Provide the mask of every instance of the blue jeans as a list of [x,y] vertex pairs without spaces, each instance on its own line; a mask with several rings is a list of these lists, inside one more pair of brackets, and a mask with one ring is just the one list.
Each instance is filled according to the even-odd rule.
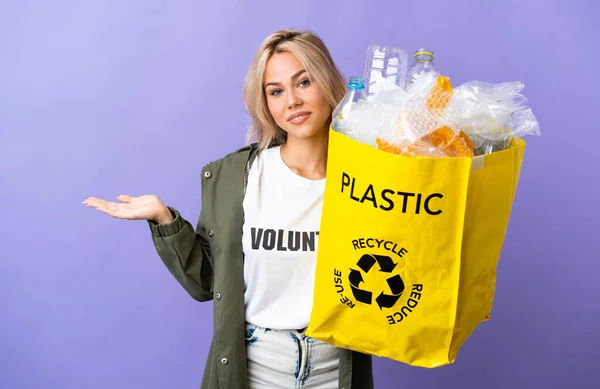
[[305,335],[303,330],[273,330],[246,323],[246,348],[248,364],[248,380],[250,389],[289,388],[338,389],[339,362],[339,352],[336,347]]

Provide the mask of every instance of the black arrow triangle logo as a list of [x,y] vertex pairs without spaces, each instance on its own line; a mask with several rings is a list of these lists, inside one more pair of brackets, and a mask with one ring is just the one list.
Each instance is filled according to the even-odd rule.
[[375,258],[379,265],[380,269],[381,272],[385,272],[390,273],[393,271],[397,264],[393,262],[393,260],[388,256],[374,255]]
[[397,301],[400,297],[400,295],[387,295],[382,292],[381,293],[376,299],[376,301],[380,309],[384,308],[390,308],[394,306]]
[[369,254],[364,254],[359,260],[357,264],[362,271],[363,269],[363,272],[368,273],[369,271],[376,262],[376,260],[374,256]]
[[398,295],[398,296],[402,294],[405,288],[404,282],[400,276],[400,275],[397,274],[387,279],[387,282],[393,295]]
[[387,279],[388,286],[389,286],[392,293],[391,295],[385,294],[382,291],[376,299],[376,301],[380,309],[384,308],[389,308],[393,307],[398,300],[402,294],[405,288],[404,282],[399,275],[395,275]]
[[359,271],[354,269],[350,269],[349,280],[350,284],[355,287],[359,288],[360,283],[364,281],[362,275]]

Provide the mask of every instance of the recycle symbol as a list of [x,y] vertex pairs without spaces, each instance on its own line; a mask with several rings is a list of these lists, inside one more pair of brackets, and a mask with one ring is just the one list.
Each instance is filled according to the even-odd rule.
[[[405,286],[403,281],[399,274],[387,278],[387,282],[391,294],[387,294],[382,291],[375,299],[380,309],[393,307],[403,293]],[[389,256],[365,254],[357,261],[357,265],[366,275],[376,263],[379,265],[379,271],[385,273],[392,273],[397,264]],[[367,304],[371,304],[372,300],[373,292],[359,288],[360,283],[364,281],[361,271],[350,268],[349,279],[350,286],[354,296],[357,301]]]

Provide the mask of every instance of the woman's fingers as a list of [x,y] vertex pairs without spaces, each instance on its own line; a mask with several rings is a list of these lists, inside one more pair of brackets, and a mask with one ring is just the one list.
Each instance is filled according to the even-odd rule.
[[108,201],[94,197],[91,197],[83,201],[83,204],[96,209],[115,218],[137,220],[153,220],[158,216],[162,215],[165,207],[158,197],[154,195],[145,195],[137,197],[133,197],[129,195],[122,194],[116,197],[121,202]]
[[103,202],[105,202],[105,200],[93,197],[92,197],[85,199],[83,202],[84,205],[95,208]]
[[107,214],[113,217],[123,219],[131,219],[133,215],[132,210],[125,204],[119,204],[111,202],[107,202],[103,211]]
[[124,203],[130,203],[132,201],[132,197],[128,195],[122,194],[118,196],[117,197],[118,200],[123,202]]
[[[108,201],[94,197],[90,197],[83,201],[84,206],[85,205],[86,205],[94,207],[101,204],[105,204],[109,203]],[[118,196],[117,197],[118,200],[124,203],[130,203],[130,202],[135,199],[133,197],[129,195],[122,194]]]
[[107,202],[104,209],[104,212],[113,217],[123,219],[135,219],[135,214],[134,210],[130,205],[122,203],[120,204],[112,202]]
[[102,199],[94,198],[89,198],[84,200],[83,204],[89,207],[94,208],[108,215],[116,218],[127,219],[132,218],[133,214],[131,207],[127,204],[123,203],[119,204],[114,202],[110,202]]

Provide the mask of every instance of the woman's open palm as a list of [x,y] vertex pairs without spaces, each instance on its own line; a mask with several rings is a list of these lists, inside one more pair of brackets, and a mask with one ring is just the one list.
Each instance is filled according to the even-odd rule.
[[[134,220],[150,220],[159,221],[159,219],[168,219],[170,212],[158,197],[154,195],[144,195],[137,197],[132,197],[128,195],[120,195],[116,198],[121,202],[113,202],[93,197],[91,197],[83,201],[84,205],[94,208],[110,216],[121,219]],[[164,220],[168,222],[170,220]]]

